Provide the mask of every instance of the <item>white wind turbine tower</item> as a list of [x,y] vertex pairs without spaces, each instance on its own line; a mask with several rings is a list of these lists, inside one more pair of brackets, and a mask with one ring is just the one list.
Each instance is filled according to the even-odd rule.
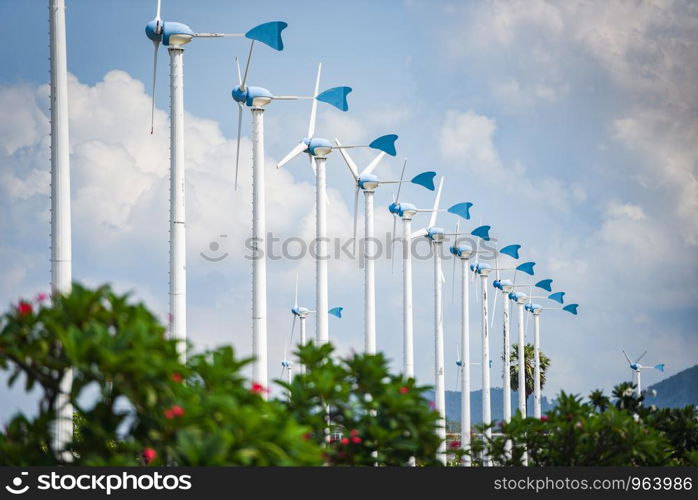
[[[296,146],[277,164],[278,169],[302,153],[308,154],[310,165],[315,174],[316,184],[316,198],[315,202],[316,218],[316,309],[321,312],[317,314],[316,329],[316,340],[320,345],[329,342],[328,320],[328,289],[327,263],[329,259],[327,234],[326,206],[327,202],[325,165],[327,157],[334,149],[366,147],[384,152],[392,156],[396,155],[395,144],[398,135],[391,134],[379,137],[367,145],[341,146],[333,145],[329,140],[314,136],[316,120],[317,98],[312,105],[307,136]],[[319,72],[316,84],[316,94],[319,87]],[[343,109],[348,109],[345,103]]]
[[[575,315],[577,315],[578,304],[572,304],[559,308],[545,308],[537,304],[529,302],[524,308],[533,315],[534,321],[534,417],[540,419],[542,414],[541,401],[541,385],[540,354],[540,318],[543,310],[563,310]],[[562,302],[562,295],[557,299],[551,299]],[[557,292],[564,294],[565,292]]]
[[162,21],[160,14],[161,2],[157,0],[157,9],[155,18],[145,26],[145,34],[154,44],[153,89],[153,96],[151,108],[151,135],[154,127],[154,102],[158,51],[160,43],[168,47],[170,59],[170,235],[169,336],[179,341],[178,349],[181,359],[186,360],[186,258],[185,209],[185,182],[183,96],[183,62],[184,46],[194,38],[242,37],[262,42],[278,50],[282,50],[283,46],[280,33],[286,27],[286,23],[278,22],[267,23],[256,27],[244,34],[208,33],[194,33],[187,25],[176,22]]
[[[72,273],[70,173],[69,142],[69,121],[65,13],[64,0],[49,0],[51,83],[50,87],[51,117],[51,289],[54,300],[61,294],[71,293]],[[60,388],[56,401],[57,415],[52,427],[52,450],[65,461],[70,461],[72,455],[65,448],[73,439],[73,409],[69,399],[72,386],[73,373],[71,369],[66,371],[60,383]]]
[[[253,177],[252,196],[253,200],[252,241],[254,250],[252,298],[253,306],[253,351],[255,359],[253,363],[253,380],[267,387],[267,295],[265,238],[266,234],[266,215],[264,157],[264,134],[263,115],[265,106],[276,100],[293,100],[306,99],[313,100],[313,107],[319,101],[328,103],[343,111],[347,111],[346,95],[352,90],[348,87],[336,87],[319,94],[317,86],[312,96],[274,95],[266,88],[247,85],[248,75],[254,44],[253,39],[250,49],[243,77],[237,65],[238,86],[233,89],[232,95],[238,106],[238,122],[235,179],[235,188],[237,188],[242,116],[244,106],[249,107],[252,115],[252,163]],[[316,84],[319,84],[320,68],[319,66]]]
[[[413,217],[419,212],[432,211],[418,209],[412,204],[399,201],[401,189],[401,182],[398,186],[397,196],[389,206],[389,211],[394,216],[392,236],[394,240],[396,221],[396,217],[400,217],[403,223],[402,247],[403,263],[403,372],[406,378],[414,378],[413,326],[413,299],[411,249],[412,230],[411,226]],[[419,184],[430,190],[434,190],[433,180],[436,174],[435,172],[425,172],[413,178],[411,182]],[[401,175],[402,179],[406,165],[405,161]]]
[[[513,244],[498,250],[495,269],[496,273],[496,279],[493,283],[493,287],[501,291],[503,295],[503,314],[502,312],[503,321],[503,418],[506,423],[511,422],[511,394],[510,371],[510,353],[511,349],[510,334],[510,307],[508,296],[513,290],[514,286],[512,281],[508,279],[500,279],[500,271],[510,269],[508,268],[499,268],[499,255],[506,255],[518,261],[521,245]],[[497,294],[495,297],[492,316],[492,327],[494,322]]]
[[[364,246],[363,259],[365,276],[364,285],[365,289],[364,296],[365,331],[365,353],[376,354],[376,312],[375,289],[375,262],[374,233],[374,198],[375,190],[382,184],[398,184],[398,190],[403,182],[408,182],[421,185],[428,189],[434,190],[433,182],[434,172],[425,172],[417,176],[410,181],[403,181],[402,174],[400,180],[380,180],[373,172],[386,153],[380,151],[361,173],[346,149],[339,149],[349,169],[355,184],[354,201],[354,230],[353,235],[354,247],[356,243],[356,234],[359,190],[363,191],[365,196],[365,203]],[[335,144],[341,146],[340,142],[335,138]],[[403,176],[406,163],[406,159],[403,168]]]
[[624,357],[627,361],[629,366],[633,373],[633,382],[635,385],[635,394],[638,399],[642,395],[641,378],[641,370],[646,369],[655,369],[663,373],[666,365],[662,363],[654,365],[642,365],[638,362],[647,354],[647,350],[633,362],[625,351],[623,350]]
[[[411,235],[411,239],[419,237],[426,237],[431,244],[434,262],[434,321],[435,353],[435,403],[436,409],[440,416],[440,423],[438,432],[442,442],[437,453],[437,458],[444,463],[446,462],[446,452],[445,387],[443,331],[443,309],[442,290],[444,279],[441,260],[441,246],[446,235],[443,228],[436,226],[438,212],[442,210],[439,208],[440,198],[444,181],[443,176],[439,183],[430,220],[427,226],[418,230]],[[455,213],[451,210],[460,204],[450,208],[448,212]]]

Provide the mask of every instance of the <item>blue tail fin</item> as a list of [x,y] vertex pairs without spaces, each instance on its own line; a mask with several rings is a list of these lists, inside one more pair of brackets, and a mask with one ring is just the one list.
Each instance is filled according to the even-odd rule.
[[389,134],[380,137],[371,142],[369,145],[370,148],[379,150],[384,152],[392,156],[396,156],[395,142],[398,138],[398,136],[394,134]]
[[424,187],[429,190],[434,191],[435,189],[434,181],[433,180],[436,174],[437,173],[432,171],[428,171],[419,174],[413,178],[409,181],[414,184],[420,185]]
[[287,23],[278,21],[276,22],[268,22],[257,26],[248,31],[245,35],[246,38],[258,41],[267,45],[278,51],[283,50],[283,43],[281,33],[288,25]]
[[459,216],[464,218],[468,220],[470,219],[470,213],[469,211],[473,204],[469,202],[462,202],[464,203],[459,203],[448,208],[448,212]]
[[516,259],[520,258],[519,257],[519,250],[522,246],[517,244],[513,244],[505,247],[498,251],[502,254],[508,255]]
[[347,96],[352,90],[352,88],[344,86],[345,87],[335,87],[324,91],[317,96],[316,95],[316,100],[327,103],[342,111],[348,111],[349,107],[348,108]]

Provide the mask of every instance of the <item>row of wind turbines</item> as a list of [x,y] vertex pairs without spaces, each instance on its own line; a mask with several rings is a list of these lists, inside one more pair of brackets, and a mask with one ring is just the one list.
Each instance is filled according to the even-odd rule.
[[[253,246],[264,248],[267,223],[265,214],[264,109],[274,101],[311,100],[311,112],[306,136],[276,165],[282,167],[301,154],[306,154],[315,177],[316,249],[315,310],[298,305],[297,283],[293,311],[292,340],[297,319],[299,324],[300,343],[307,342],[306,319],[311,314],[316,314],[315,341],[319,343],[329,342],[329,316],[342,317],[342,307],[328,307],[326,166],[327,155],[338,149],[354,180],[354,240],[356,241],[358,198],[364,192],[364,336],[366,353],[376,353],[375,260],[371,258],[374,254],[374,194],[381,184],[397,185],[397,194],[388,208],[394,217],[393,235],[398,218],[402,221],[402,270],[403,275],[403,371],[405,376],[414,377],[411,240],[424,237],[431,243],[434,267],[435,406],[441,417],[441,437],[445,438],[445,366],[444,365],[443,285],[445,281],[440,250],[447,237],[455,237],[450,249],[454,262],[454,279],[457,261],[461,260],[461,334],[457,366],[462,391],[462,448],[470,448],[470,283],[476,280],[480,283],[482,353],[481,353],[483,422],[490,423],[490,330],[494,326],[496,297],[502,295],[504,373],[504,417],[510,419],[510,301],[517,305],[519,359],[519,412],[526,415],[524,354],[525,310],[534,317],[535,374],[534,374],[534,412],[538,418],[540,411],[540,319],[544,310],[560,309],[577,315],[577,304],[564,305],[564,292],[552,293],[552,279],[533,280],[535,262],[518,263],[520,245],[516,243],[497,250],[494,266],[483,261],[480,241],[490,241],[490,226],[481,225],[462,234],[459,221],[451,234],[436,224],[441,211],[469,221],[472,202],[461,202],[444,210],[439,208],[444,178],[435,186],[436,172],[423,172],[405,181],[405,163],[399,180],[381,180],[373,173],[385,155],[396,156],[395,143],[398,137],[388,133],[364,145],[343,145],[316,135],[317,102],[328,104],[342,111],[348,110],[347,96],[352,89],[343,85],[320,92],[321,65],[319,67],[311,96],[275,95],[265,88],[248,84],[255,43],[278,51],[284,50],[281,32],[288,26],[278,21],[261,24],[244,33],[197,33],[181,22],[162,21],[161,0],[157,0],[156,17],[146,25],[145,34],[153,44],[153,101],[151,106],[151,133],[153,133],[157,63],[160,44],[166,47],[170,58],[170,281],[169,281],[169,334],[179,341],[180,358],[186,360],[186,218],[185,218],[185,151],[183,92],[184,85],[183,55],[186,45],[196,38],[238,37],[251,40],[243,72],[237,63],[238,81],[231,94],[238,108],[235,188],[237,188],[243,108],[249,108],[252,122],[253,215]],[[67,63],[66,63],[64,0],[49,0],[51,30],[52,228],[52,291],[68,294],[72,278],[68,140]],[[267,386],[267,274],[265,257],[253,258],[253,382]],[[54,428],[54,450],[63,452],[72,435],[72,408],[68,400],[73,375],[69,371],[64,379]],[[433,207],[419,208],[400,199],[402,184],[410,183],[436,192]],[[349,148],[367,148],[379,152],[361,171],[349,153]],[[496,273],[493,283],[496,290],[490,324],[488,289],[490,273]],[[419,213],[430,213],[428,223],[414,232],[411,223]],[[459,243],[459,237],[468,234],[478,239],[475,249]],[[284,357],[281,375],[285,369],[290,378],[293,362]],[[533,300],[550,300],[560,305],[545,308]],[[446,451],[445,439],[438,455],[445,463]],[[533,295],[533,289],[544,290],[544,295]],[[511,263],[500,266],[500,258]],[[517,278],[525,275],[529,277],[523,282]]]

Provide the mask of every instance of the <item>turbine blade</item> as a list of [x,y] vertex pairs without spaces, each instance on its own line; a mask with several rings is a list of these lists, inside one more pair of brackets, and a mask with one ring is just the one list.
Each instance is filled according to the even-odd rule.
[[[152,87],[151,110],[151,127],[150,134],[152,135],[154,131],[154,116],[155,100],[156,80],[157,60],[159,45],[160,42],[156,40],[153,41],[154,46],[153,83]],[[158,3],[158,12],[159,10],[159,1]]]
[[[457,257],[454,253],[454,255],[452,255],[453,262],[452,271],[452,292],[451,303],[455,302],[454,301],[455,293],[455,287],[456,277],[455,279],[456,263]],[[454,240],[454,247],[456,246],[456,242]]]
[[404,174],[406,166],[407,161],[406,157],[403,163],[403,166],[400,178],[400,183],[398,183],[398,187],[397,194],[394,201],[397,203],[399,199],[402,182],[404,178]]
[[315,159],[313,156],[309,156],[309,164],[313,173],[314,177],[316,174],[317,168],[316,164]]
[[491,316],[491,322],[490,329],[493,329],[494,327],[495,313],[496,311],[497,299],[499,295],[500,294],[495,291],[494,296],[492,309]]
[[238,85],[242,86],[242,79],[240,67],[239,63],[239,59],[236,55],[236,62],[238,81]]
[[355,181],[359,178],[358,168],[356,164],[350,156],[348,152],[343,148],[341,148],[341,144],[339,140],[335,138],[335,145],[340,146],[339,150],[352,175]]
[[277,164],[277,168],[281,168],[284,165],[303,152],[307,149],[306,144],[302,142],[297,145]]
[[238,122],[237,133],[236,156],[235,179],[235,190],[237,190],[238,184],[238,178],[239,160],[240,152],[241,130],[241,126],[243,114],[243,107],[241,103],[238,103]]
[[412,233],[410,237],[413,239],[418,237],[425,236],[429,233],[428,232],[426,228],[422,228],[417,231]]
[[290,338],[291,345],[293,345],[293,340],[295,327],[296,321],[296,316],[294,313],[293,317],[291,333]]
[[244,74],[240,87],[243,92],[246,88],[246,83],[247,79],[253,51],[254,44],[254,40],[252,40],[249,51]]
[[313,97],[311,109],[310,119],[307,137],[312,138],[315,131],[315,126],[317,107],[317,100],[314,98],[318,96],[319,90],[321,71],[322,64],[319,62],[318,69],[316,79],[315,87],[313,93]]
[[433,210],[431,216],[428,227],[434,227],[437,218],[438,212],[441,193],[444,181],[443,175],[440,180],[439,185],[435,199]]
[[160,19],[161,7],[161,0],[157,0],[157,9],[156,18],[159,19]]
[[637,357],[636,363],[640,363],[639,362],[647,353],[647,351],[644,351],[642,355],[638,358]]
[[[385,155],[386,153],[382,151],[381,151],[367,167],[361,172],[360,176],[367,175],[371,174],[372,172],[377,166]],[[339,150],[342,151],[343,153],[343,150]]]

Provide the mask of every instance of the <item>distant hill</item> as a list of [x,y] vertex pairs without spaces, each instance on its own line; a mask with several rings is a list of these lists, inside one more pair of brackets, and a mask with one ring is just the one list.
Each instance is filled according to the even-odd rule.
[[654,389],[658,394],[654,397],[648,396],[645,404],[653,404],[659,407],[684,407],[690,405],[698,405],[698,364],[648,387],[648,390]]
[[[446,414],[447,420],[455,422],[460,422],[461,416],[461,405],[460,391],[446,391]],[[503,420],[503,388],[496,387],[491,389],[490,395],[491,405],[491,416],[493,421]],[[471,421],[473,425],[478,424],[482,422],[482,390],[471,391]],[[516,391],[512,391],[511,405],[512,411],[514,415],[518,407],[518,395]],[[542,412],[544,413],[553,407],[552,405],[544,395],[541,400]],[[527,405],[527,411],[529,416],[533,416],[533,396],[531,395],[528,400]],[[428,392],[427,397],[433,400],[433,392]]]

